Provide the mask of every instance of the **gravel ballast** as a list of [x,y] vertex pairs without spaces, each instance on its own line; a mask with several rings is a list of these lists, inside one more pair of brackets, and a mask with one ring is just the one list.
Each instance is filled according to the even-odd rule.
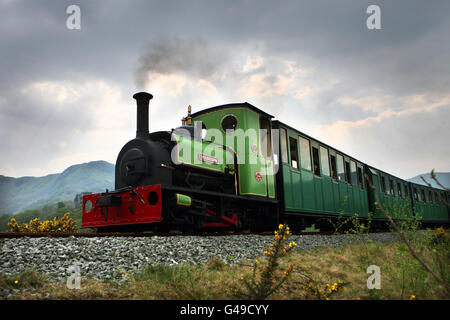
[[[121,280],[124,271],[131,272],[136,271],[150,264],[166,264],[173,265],[182,263],[193,264],[204,264],[212,257],[221,258],[224,262],[234,264],[246,259],[254,259],[261,256],[265,248],[273,242],[273,236],[253,235],[227,235],[225,236],[174,236],[166,237],[160,236],[138,237],[104,237],[84,238],[80,237],[52,238],[48,237],[34,238],[29,237],[8,239],[0,239],[0,273],[10,276],[17,274],[27,269],[36,270],[46,275],[53,281],[66,281],[70,274],[68,269],[72,266],[79,266],[81,277],[101,280],[110,279]],[[297,243],[297,250],[306,250],[325,245],[333,247],[340,247],[343,243],[354,241],[356,236],[366,240],[366,236],[332,235],[294,235],[288,239]],[[372,241],[385,242],[397,240],[397,235],[389,233],[378,233],[368,235]]]

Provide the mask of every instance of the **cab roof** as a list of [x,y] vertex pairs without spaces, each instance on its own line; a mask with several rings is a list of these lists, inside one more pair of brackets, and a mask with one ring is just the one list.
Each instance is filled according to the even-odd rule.
[[226,104],[208,108],[191,114],[191,117],[196,117],[204,114],[213,112],[224,109],[241,108],[246,108],[251,110],[257,113],[265,116],[271,119],[275,117],[254,106],[246,102],[243,103],[238,103]]

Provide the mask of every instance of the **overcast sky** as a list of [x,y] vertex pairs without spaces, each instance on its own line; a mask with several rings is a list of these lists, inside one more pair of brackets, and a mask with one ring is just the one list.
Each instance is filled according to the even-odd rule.
[[[94,160],[105,160],[114,164],[122,146],[136,135],[136,105],[132,95],[138,91],[147,91],[155,95],[150,104],[150,131],[167,130],[178,126],[190,103],[195,111],[221,104],[246,101],[272,114],[278,119],[370,165],[403,178],[408,178],[431,170],[450,171],[449,125],[450,107],[450,1],[332,1],[189,1],[30,1],[0,0],[0,174],[15,177],[29,175],[38,176],[60,172],[71,165]],[[81,8],[81,29],[68,29],[66,8],[74,4]],[[381,10],[381,29],[368,30],[366,23],[371,14],[365,13],[369,5],[377,5]]]

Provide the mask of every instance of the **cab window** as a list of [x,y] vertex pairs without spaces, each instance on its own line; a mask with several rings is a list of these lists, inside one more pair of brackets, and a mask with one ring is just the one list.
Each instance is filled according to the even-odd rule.
[[233,133],[237,127],[238,124],[237,119],[234,115],[227,115],[222,119],[221,124],[222,130],[227,134]]

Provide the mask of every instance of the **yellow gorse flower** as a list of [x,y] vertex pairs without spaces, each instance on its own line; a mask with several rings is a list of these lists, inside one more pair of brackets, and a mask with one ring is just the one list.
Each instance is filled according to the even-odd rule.
[[436,229],[435,234],[435,235],[439,236],[444,234],[445,232],[444,228],[442,227],[440,227]]
[[32,233],[41,232],[76,232],[77,228],[75,221],[69,218],[70,213],[68,211],[64,216],[58,219],[56,217],[52,220],[48,220],[41,222],[39,218],[35,218],[30,220],[29,224],[23,224],[21,227],[13,217],[8,224],[12,232],[34,232]]
[[338,293],[340,289],[346,289],[346,283],[345,283],[341,280],[338,281],[332,284],[327,283],[325,287],[323,289],[317,286],[316,285],[315,287],[313,282],[309,282],[308,284],[304,284],[303,287],[306,290],[310,292],[316,296],[316,299],[323,300],[330,300],[330,297],[336,293]]
[[251,279],[246,279],[245,284],[246,290],[240,290],[234,295],[247,299],[255,299],[259,300],[264,299],[280,287],[294,271],[294,267],[291,265],[285,269],[280,278],[278,278],[278,270],[281,269],[278,261],[280,258],[288,255],[292,248],[296,246],[295,242],[288,243],[286,240],[291,233],[288,226],[283,224],[279,224],[278,229],[274,231],[274,240],[271,245],[271,246],[264,249],[264,257],[267,263],[261,264],[260,260],[256,259],[252,268],[252,275]]

